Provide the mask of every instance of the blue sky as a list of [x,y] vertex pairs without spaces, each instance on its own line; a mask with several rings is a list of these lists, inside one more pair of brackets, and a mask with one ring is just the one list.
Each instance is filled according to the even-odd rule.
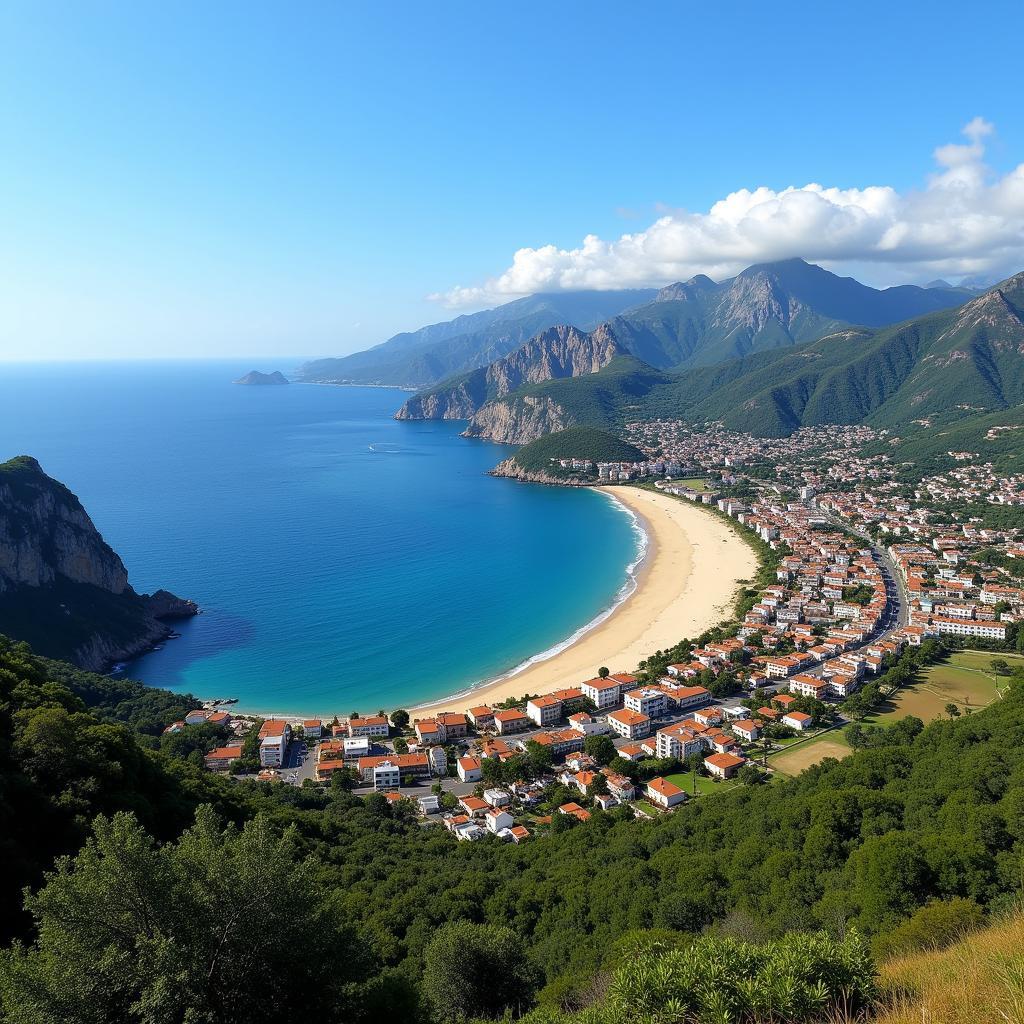
[[[760,255],[806,255],[877,284],[1024,267],[1024,195],[1013,172],[1024,159],[1020,74],[1004,46],[1024,29],[1021,4],[986,4],[982,12],[948,4],[771,5],[662,3],[58,4],[7,2],[0,19],[0,359],[232,355],[298,357],[349,352],[451,314],[445,302],[472,308],[514,297],[520,288],[635,284],[702,268],[721,275]],[[735,200],[709,219],[714,204],[737,190],[769,190]],[[818,196],[780,191],[813,182],[838,192]],[[951,187],[964,199],[961,219],[946,217]],[[955,146],[937,162],[936,146]]]

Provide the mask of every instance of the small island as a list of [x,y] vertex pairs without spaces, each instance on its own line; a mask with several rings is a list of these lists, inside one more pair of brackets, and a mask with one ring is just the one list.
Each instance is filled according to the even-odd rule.
[[232,383],[244,385],[284,385],[289,383],[288,379],[279,371],[274,371],[270,373],[265,373],[255,370],[253,370]]

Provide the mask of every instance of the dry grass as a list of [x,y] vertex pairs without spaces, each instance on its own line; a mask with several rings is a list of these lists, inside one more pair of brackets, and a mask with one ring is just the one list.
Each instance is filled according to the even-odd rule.
[[915,954],[894,959],[880,969],[884,1009],[872,1020],[878,1024],[1024,1024],[1024,914],[1019,914],[986,930],[975,933],[945,951]]
[[774,768],[787,775],[797,775],[806,768],[819,763],[826,757],[844,758],[851,753],[851,749],[839,731],[831,731],[819,739],[800,744],[793,749],[770,757],[769,764]]

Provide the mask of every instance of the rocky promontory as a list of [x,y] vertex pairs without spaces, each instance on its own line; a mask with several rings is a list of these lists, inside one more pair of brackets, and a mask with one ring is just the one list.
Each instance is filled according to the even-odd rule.
[[137,593],[130,585],[123,561],[103,539],[76,496],[62,484],[48,476],[34,458],[22,456],[0,465],[0,633],[29,642],[39,654],[66,660],[96,672],[141,653],[172,634],[169,621],[190,617],[199,612],[197,605],[162,589],[151,595]]

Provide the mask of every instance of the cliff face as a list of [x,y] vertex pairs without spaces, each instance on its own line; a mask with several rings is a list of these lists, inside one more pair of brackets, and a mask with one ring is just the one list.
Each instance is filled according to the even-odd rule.
[[428,392],[411,397],[396,414],[396,419],[469,419],[487,402],[499,399],[525,384],[595,373],[624,351],[608,327],[603,324],[590,333],[568,325],[560,325],[541,332],[510,355]]
[[171,633],[164,620],[196,615],[198,607],[165,591],[140,596],[130,587],[124,563],[100,535],[76,496],[60,483],[47,476],[35,459],[23,456],[0,465],[0,632],[29,641],[40,654],[67,659],[85,668],[97,671],[140,652]]
[[547,397],[517,396],[514,400],[501,400],[487,403],[476,412],[463,432],[463,436],[483,439],[499,443],[522,444],[532,441],[546,434],[563,430],[575,424],[562,407]]
[[592,486],[588,483],[557,476],[537,470],[527,470],[520,466],[514,456],[502,461],[491,471],[490,476],[504,477],[521,481],[563,486]]

